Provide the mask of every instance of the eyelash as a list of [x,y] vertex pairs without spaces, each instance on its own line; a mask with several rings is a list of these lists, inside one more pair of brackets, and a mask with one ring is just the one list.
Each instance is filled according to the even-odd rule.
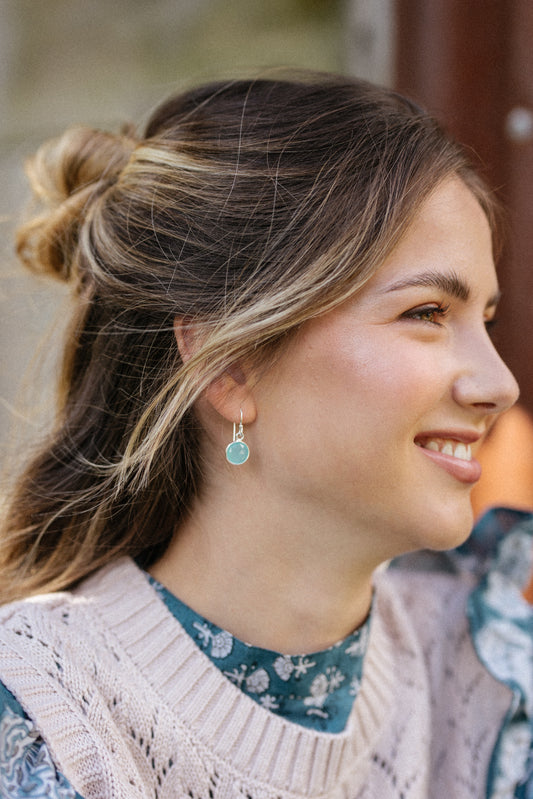
[[411,310],[403,314],[404,318],[421,321],[425,323],[440,326],[441,322],[436,320],[424,319],[421,317],[428,315],[439,317],[442,320],[446,318],[450,307],[449,305],[442,305],[431,305],[419,307]]
[[495,317],[492,318],[485,321],[485,327],[490,338],[491,337],[492,338],[494,334],[495,328],[499,320]]
[[[405,318],[423,322],[429,324],[439,326],[441,325],[441,321],[426,319],[422,319],[423,316],[428,315],[438,316],[440,320],[444,320],[448,314],[451,305],[443,305],[439,304],[419,307],[406,312],[403,316]],[[489,336],[492,336],[498,320],[494,317],[485,321],[485,327]]]

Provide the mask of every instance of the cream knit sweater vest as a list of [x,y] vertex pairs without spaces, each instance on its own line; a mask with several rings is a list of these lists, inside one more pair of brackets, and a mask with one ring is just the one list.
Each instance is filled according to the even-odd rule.
[[290,723],[259,706],[227,680],[187,636],[133,562],[125,558],[94,575],[72,593],[51,595],[6,606],[0,610],[0,676],[37,724],[60,769],[84,799],[285,799],[299,797],[330,799],[471,799],[485,796],[487,768],[511,694],[484,671],[474,653],[464,617],[464,602],[470,586],[454,577],[385,572],[376,579],[376,602],[362,684],[345,732],[337,734],[321,733]]

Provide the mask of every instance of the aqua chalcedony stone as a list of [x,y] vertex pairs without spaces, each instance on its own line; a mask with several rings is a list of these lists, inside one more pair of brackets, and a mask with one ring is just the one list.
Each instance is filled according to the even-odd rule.
[[249,448],[246,443],[239,441],[234,441],[229,444],[226,449],[226,458],[228,462],[234,465],[240,465],[246,462],[249,456]]

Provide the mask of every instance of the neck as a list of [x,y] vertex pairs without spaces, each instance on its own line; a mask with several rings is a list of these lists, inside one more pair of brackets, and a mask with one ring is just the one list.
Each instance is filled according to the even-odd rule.
[[226,492],[225,498],[218,496],[211,501],[198,501],[189,518],[179,529],[166,553],[150,570],[153,576],[198,613],[245,642],[286,654],[302,654],[322,650],[344,638],[364,622],[370,607],[372,588],[372,574],[377,564],[376,557],[354,556],[354,530],[341,530],[333,525],[330,518],[318,518],[284,507],[282,514],[277,506],[259,508],[257,502],[228,497]]

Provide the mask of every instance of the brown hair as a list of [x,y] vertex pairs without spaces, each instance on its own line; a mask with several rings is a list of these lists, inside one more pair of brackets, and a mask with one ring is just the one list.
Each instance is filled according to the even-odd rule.
[[[52,274],[73,283],[74,309],[65,349],[56,427],[20,478],[6,516],[0,544],[1,600],[68,586],[115,557],[128,553],[147,565],[163,552],[201,482],[198,431],[191,408],[211,380],[242,356],[260,361],[275,352],[281,339],[306,320],[324,312],[355,293],[370,278],[406,230],[421,203],[446,176],[459,175],[469,184],[490,217],[491,201],[459,149],[421,109],[393,92],[353,79],[311,74],[279,79],[240,80],[203,86],[169,99],[153,114],[141,138],[77,128],[43,146],[29,166],[29,176],[45,211],[19,229],[17,247],[22,261],[33,270]],[[186,365],[180,359],[172,330],[175,316],[193,320],[203,331],[201,348]]]

